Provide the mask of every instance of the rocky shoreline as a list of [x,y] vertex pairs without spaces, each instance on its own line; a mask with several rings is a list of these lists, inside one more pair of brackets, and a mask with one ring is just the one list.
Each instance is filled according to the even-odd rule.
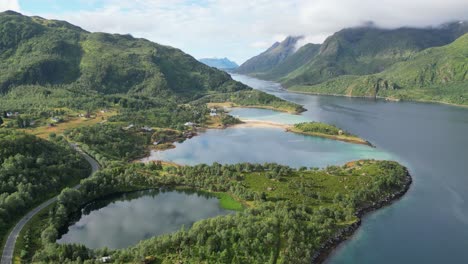
[[406,181],[404,184],[403,189],[391,195],[380,201],[375,202],[371,205],[361,208],[356,212],[356,216],[359,220],[347,227],[341,230],[337,233],[331,238],[326,241],[321,247],[312,257],[311,263],[316,264],[323,263],[326,259],[338,245],[342,242],[346,240],[353,235],[356,230],[360,227],[362,221],[362,217],[366,214],[370,212],[374,211],[391,204],[401,198],[409,189],[413,179],[406,168]]

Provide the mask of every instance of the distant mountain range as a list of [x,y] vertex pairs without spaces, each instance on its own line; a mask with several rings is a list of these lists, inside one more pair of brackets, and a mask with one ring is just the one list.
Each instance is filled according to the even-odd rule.
[[[397,99],[425,100],[438,101],[461,104],[468,104],[461,92],[468,89],[463,89],[453,83],[465,82],[467,69],[468,59],[465,52],[468,46],[461,45],[465,40],[465,36],[451,45],[448,45],[468,32],[468,22],[455,22],[432,28],[412,28],[382,29],[370,26],[344,29],[327,38],[322,45],[308,44],[292,52],[290,46],[282,43],[289,43],[295,38],[290,37],[280,44],[275,43],[273,47],[261,54],[249,60],[238,68],[239,73],[246,74],[269,80],[279,81],[288,89],[297,91],[330,94],[359,95],[368,96],[391,96]],[[419,89],[427,89],[434,86],[445,87],[450,84],[457,86],[457,91],[444,92],[444,95],[433,93],[434,96],[423,96],[415,91]],[[272,57],[272,50],[275,50],[274,54],[283,54],[282,59],[275,63],[266,63],[268,57]],[[449,46],[443,48],[426,50],[435,47],[440,47],[445,45]],[[401,90],[412,89],[412,93]],[[368,79],[357,78],[364,75]],[[394,92],[388,91],[391,87]]]
[[201,58],[203,59],[199,59],[199,61],[211,67],[214,67],[218,69],[225,70],[230,69],[234,69],[238,67],[238,64],[232,61],[227,58]]

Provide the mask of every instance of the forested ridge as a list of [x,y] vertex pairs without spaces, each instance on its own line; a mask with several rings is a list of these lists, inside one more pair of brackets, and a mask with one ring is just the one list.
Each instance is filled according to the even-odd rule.
[[77,183],[81,178],[85,177],[89,174],[90,170],[89,164],[78,154],[74,151],[62,137],[53,138],[49,141],[44,140],[28,134],[0,128],[0,235],[3,239],[10,227],[15,224],[15,221],[33,206],[51,195],[60,191],[66,184]]

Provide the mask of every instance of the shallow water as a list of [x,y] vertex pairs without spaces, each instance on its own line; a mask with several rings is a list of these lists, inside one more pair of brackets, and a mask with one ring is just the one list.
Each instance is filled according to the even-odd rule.
[[141,240],[166,233],[177,231],[183,226],[188,227],[199,220],[225,214],[230,212],[221,208],[217,198],[204,194],[188,191],[169,191],[149,190],[119,195],[96,201],[84,208],[78,221],[70,226],[68,230],[57,242],[62,243],[76,243],[83,244],[90,248],[98,248],[107,247],[113,249],[124,248],[135,244]]
[[[223,164],[233,164],[243,162],[257,163],[274,162],[298,168],[302,166],[313,167],[324,167],[335,164],[343,164],[348,161],[360,159],[395,159],[390,154],[371,147],[316,137],[306,136],[287,132],[279,128],[259,128],[236,127],[232,128],[208,130],[198,136],[181,143],[175,143],[176,148],[163,151],[152,151],[151,156],[142,160],[164,160],[186,165],[194,165],[202,163],[211,164],[215,162]],[[269,121],[277,121],[271,114]]]

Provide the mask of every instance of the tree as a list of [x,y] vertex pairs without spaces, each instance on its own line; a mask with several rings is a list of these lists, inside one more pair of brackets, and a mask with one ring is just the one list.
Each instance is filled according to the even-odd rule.
[[42,238],[43,243],[53,243],[57,240],[58,236],[58,232],[57,231],[53,226],[49,226],[43,231],[41,235],[41,240]]
[[1,116],[0,118],[0,124],[1,126],[4,122]]

